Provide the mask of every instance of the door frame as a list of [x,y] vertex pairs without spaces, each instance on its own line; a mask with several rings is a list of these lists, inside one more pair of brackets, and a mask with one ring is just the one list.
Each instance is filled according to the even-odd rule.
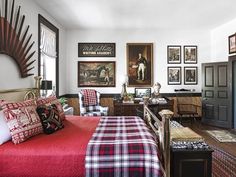
[[229,89],[230,103],[231,109],[230,114],[229,112],[231,119],[232,117],[231,126],[230,124],[231,128],[232,128],[236,129],[236,127],[234,127],[234,104],[235,104],[234,101],[234,99],[233,99],[236,93],[235,94],[233,89],[234,85],[234,76],[233,71],[234,73],[233,67],[233,63],[236,62],[236,55],[232,56],[229,56],[228,61],[229,61],[228,63],[228,67],[229,69],[228,70],[229,74],[228,72],[229,80]]

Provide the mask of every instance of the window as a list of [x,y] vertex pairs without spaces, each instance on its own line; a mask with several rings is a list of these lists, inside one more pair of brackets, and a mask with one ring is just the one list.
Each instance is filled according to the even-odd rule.
[[57,28],[47,20],[39,14],[38,27],[38,37],[39,35],[38,42],[38,72],[39,76],[42,76],[42,79],[52,81],[52,90],[50,90],[46,91],[46,95],[50,95],[54,92],[58,97],[59,93],[59,32],[58,28]]

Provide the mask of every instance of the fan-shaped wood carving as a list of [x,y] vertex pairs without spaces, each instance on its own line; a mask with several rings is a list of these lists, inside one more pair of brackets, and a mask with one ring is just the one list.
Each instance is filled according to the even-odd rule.
[[31,42],[31,44],[29,44],[32,36],[32,33],[27,39],[27,35],[29,28],[29,24],[27,27],[23,35],[21,37],[21,34],[25,18],[25,15],[21,16],[20,11],[21,7],[19,6],[16,13],[14,13],[15,0],[12,1],[12,4],[10,8],[10,19],[8,22],[8,0],[5,0],[5,12],[3,15],[3,7],[0,7],[0,52],[1,54],[5,54],[13,58],[17,64],[21,74],[21,78],[22,76],[24,78],[34,74],[29,74],[28,72],[34,68],[32,65],[35,61],[36,60],[30,61],[35,52],[29,53],[34,43],[35,42]]

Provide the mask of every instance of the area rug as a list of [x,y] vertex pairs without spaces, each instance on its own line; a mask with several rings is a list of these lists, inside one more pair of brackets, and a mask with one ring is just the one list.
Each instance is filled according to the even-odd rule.
[[235,157],[228,153],[220,149],[215,147],[211,147],[214,151],[212,154],[212,177],[236,177],[236,157]]
[[236,135],[229,132],[230,131],[224,130],[206,130],[206,131],[209,135],[215,139],[220,142],[236,142]]

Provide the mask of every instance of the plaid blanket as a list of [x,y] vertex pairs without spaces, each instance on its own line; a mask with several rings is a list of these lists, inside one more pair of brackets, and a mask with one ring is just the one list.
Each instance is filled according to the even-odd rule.
[[97,101],[97,95],[96,90],[90,89],[84,89],[81,91],[83,96],[82,101],[83,99],[83,105],[86,106],[94,106],[98,104]]
[[159,164],[158,154],[157,150],[157,146],[152,135],[142,119],[138,117],[131,116],[125,117],[101,117],[100,122],[96,130],[88,144],[87,148],[85,164],[86,172],[87,177],[109,176],[120,177],[126,177],[130,176],[141,177],[145,176],[148,177],[157,177],[162,175]]

